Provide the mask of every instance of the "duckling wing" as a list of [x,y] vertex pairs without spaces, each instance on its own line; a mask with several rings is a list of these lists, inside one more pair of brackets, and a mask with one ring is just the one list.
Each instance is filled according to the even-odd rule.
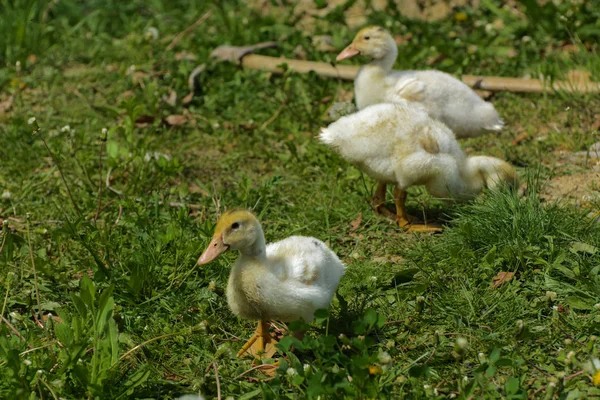
[[402,99],[409,101],[420,102],[422,101],[425,93],[425,83],[417,78],[412,71],[399,72],[399,71],[391,73],[386,79],[388,89],[385,97],[388,102],[398,102]]
[[329,249],[322,241],[311,237],[293,236],[278,242],[269,244],[266,249],[269,268],[273,282],[269,285],[271,289],[265,295],[265,301],[276,306],[272,307],[278,315],[279,319],[290,320],[304,318],[307,322],[311,320],[314,311],[320,308],[327,308],[345,271],[345,267],[334,252]]
[[450,128],[458,138],[474,137],[490,131],[499,131],[505,125],[492,104],[483,100],[468,86],[458,79],[444,72],[433,70],[423,71],[393,71],[386,78],[386,91],[384,97],[384,102],[397,102],[403,100],[420,103],[432,118],[440,120]]

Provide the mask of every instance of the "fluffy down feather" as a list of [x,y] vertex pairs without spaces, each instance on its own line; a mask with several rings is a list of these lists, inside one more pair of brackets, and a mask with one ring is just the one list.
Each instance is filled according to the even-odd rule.
[[404,190],[413,185],[424,185],[432,195],[442,198],[469,199],[475,196],[485,187],[492,187],[501,182],[516,183],[516,174],[513,168],[504,161],[491,157],[480,156],[467,158],[462,151],[452,131],[442,123],[431,118],[421,106],[405,101],[400,101],[395,104],[378,104],[370,106],[354,114],[342,118],[322,130],[319,139],[336,150],[341,156],[358,167],[371,177],[383,183],[396,183],[400,189]]
[[361,68],[355,79],[355,101],[359,110],[373,104],[395,102],[406,100],[420,103],[430,115],[446,124],[459,138],[479,136],[487,131],[500,131],[504,124],[492,104],[484,101],[471,89],[461,81],[446,73],[434,70],[412,71],[392,71],[398,52],[397,46],[391,35],[383,28],[375,26],[365,28],[358,32],[352,43],[337,58],[344,59],[361,53],[374,60]]

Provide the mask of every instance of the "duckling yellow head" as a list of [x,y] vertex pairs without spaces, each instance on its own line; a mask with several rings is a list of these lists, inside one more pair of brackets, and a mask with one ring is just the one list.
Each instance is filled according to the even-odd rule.
[[370,26],[360,30],[356,35],[351,44],[344,49],[335,59],[339,61],[361,54],[377,60],[386,57],[390,52],[397,51],[396,43],[392,37],[384,28],[377,26]]
[[213,237],[207,248],[202,254],[198,260],[198,265],[204,265],[214,260],[220,255],[230,249],[244,252],[248,251],[264,240],[262,229],[260,224],[256,217],[250,212],[245,210],[235,210],[224,213],[218,220]]

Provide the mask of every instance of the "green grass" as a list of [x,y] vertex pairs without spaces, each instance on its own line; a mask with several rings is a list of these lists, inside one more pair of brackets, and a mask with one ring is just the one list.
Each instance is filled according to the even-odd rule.
[[[264,54],[292,56],[299,45],[311,60],[332,61],[336,54],[316,51],[310,36],[294,28],[292,16],[264,16],[234,2],[85,2],[66,0],[51,4],[33,1],[1,2],[0,103],[12,95],[12,107],[0,115],[0,217],[4,222],[0,243],[0,304],[4,320],[0,325],[0,398],[173,398],[189,392],[216,398],[218,385],[223,398],[481,398],[589,398],[600,394],[590,381],[600,328],[600,232],[584,210],[554,199],[542,201],[538,194],[553,176],[585,172],[586,168],[563,160],[561,152],[581,151],[598,140],[596,123],[600,102],[597,95],[521,95],[499,92],[492,100],[508,124],[503,134],[461,142],[467,151],[503,157],[516,165],[528,188],[526,197],[503,191],[486,193],[469,205],[445,205],[418,189],[411,189],[408,203],[411,214],[434,216],[448,223],[442,235],[429,237],[407,234],[373,214],[367,201],[375,184],[314,139],[340,89],[351,90],[351,83],[289,73],[279,76],[211,61],[208,54],[219,44],[245,44],[287,37],[280,47]],[[234,356],[255,326],[231,314],[223,293],[234,254],[201,268],[194,263],[208,242],[218,212],[231,208],[252,208],[261,218],[268,242],[298,233],[325,239],[349,267],[328,315],[320,314],[302,343],[285,338],[281,350],[286,356],[275,379],[270,380],[250,369],[251,361]],[[468,17],[464,22],[453,17],[434,23],[411,21],[393,11],[369,13],[369,21],[413,37],[401,45],[397,68],[434,67],[453,73],[517,76],[542,74],[561,79],[570,68],[586,69],[596,81],[600,76],[597,21],[600,9],[590,1],[575,5],[548,1],[541,11],[530,1],[515,15],[495,1],[482,1],[480,9],[458,9]],[[336,47],[342,48],[354,34],[343,24],[343,6],[319,22],[316,33],[332,35]],[[182,106],[191,70],[205,62],[207,67],[196,79],[197,94],[189,105]],[[212,8],[212,16],[169,51],[165,50],[174,37]],[[515,277],[496,288],[490,287],[499,272],[513,272]],[[183,126],[170,126],[164,119],[171,114],[187,116]],[[497,32],[485,27],[500,18],[506,28]],[[524,131],[531,139],[514,146],[511,141]],[[174,107],[163,100],[173,90],[178,96]],[[177,59],[182,50],[195,55],[195,60]],[[580,50],[572,55],[561,48],[570,43]],[[153,26],[160,32],[155,40],[145,33]],[[362,214],[357,230],[350,225]]]

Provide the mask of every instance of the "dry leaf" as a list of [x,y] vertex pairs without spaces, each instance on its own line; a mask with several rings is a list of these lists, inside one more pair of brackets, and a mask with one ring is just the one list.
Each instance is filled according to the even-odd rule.
[[191,92],[183,98],[182,102],[184,105],[188,104],[192,101],[194,94],[194,92]]
[[175,60],[179,60],[177,61],[184,60],[195,60],[196,58],[196,56],[189,52],[183,51],[175,54]]
[[169,115],[164,120],[167,125],[174,126],[181,126],[187,123],[187,118],[183,115]]
[[193,184],[189,186],[188,189],[190,192],[191,193],[197,193],[203,196],[208,196],[209,194],[203,189],[196,185]]
[[177,106],[176,105],[177,98],[177,94],[174,90],[170,89],[169,92],[168,97],[167,95],[163,95],[162,98],[163,101],[173,107]]
[[362,221],[362,212],[360,212],[357,218],[353,220],[350,224],[350,229],[351,231],[355,231],[360,225]]
[[31,65],[36,64],[37,60],[37,56],[34,54],[30,54],[27,58],[27,60]]
[[41,318],[46,324],[50,316],[51,315],[54,323],[62,323],[63,321],[60,317],[53,314],[42,314],[41,317]]
[[150,115],[141,115],[136,119],[135,123],[136,127],[141,128],[147,127],[150,124],[154,122],[155,119],[156,118]]
[[0,113],[4,113],[8,111],[9,111],[12,106],[14,98],[14,96],[9,96],[9,97],[1,101],[0,102]]
[[119,98],[124,99],[126,99],[130,97],[134,96],[134,92],[130,90],[128,90],[119,95]]
[[517,145],[529,137],[527,132],[522,132],[512,141],[512,145]]
[[403,257],[395,255],[384,255],[382,256],[377,256],[372,258],[372,261],[378,263],[396,263],[396,264],[401,262],[405,259]]
[[503,284],[509,281],[513,278],[514,274],[513,272],[500,272],[493,278],[493,282],[491,286],[492,290],[497,288]]

